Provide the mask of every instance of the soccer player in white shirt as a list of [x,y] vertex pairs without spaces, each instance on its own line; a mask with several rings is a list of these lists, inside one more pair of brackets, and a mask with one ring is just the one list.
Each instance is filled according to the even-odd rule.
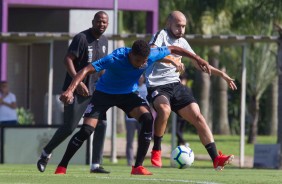
[[[154,129],[154,144],[151,157],[151,162],[154,167],[162,167],[161,154],[161,141],[164,134],[170,113],[173,111],[189,122],[194,125],[198,132],[201,141],[212,159],[215,170],[222,170],[225,164],[231,162],[234,157],[233,155],[222,155],[221,151],[217,151],[212,132],[208,126],[205,119],[201,113],[198,105],[192,94],[188,92],[186,88],[180,83],[179,72],[177,72],[175,67],[164,60],[163,62],[158,62],[156,63],[146,70],[146,77],[147,79],[146,84],[148,88],[148,100],[153,107],[157,112],[157,116],[155,120]],[[172,45],[181,47],[194,54],[194,52],[188,43],[183,37],[187,20],[183,13],[179,11],[174,11],[168,15],[166,28],[156,33],[151,40],[150,43],[152,47],[170,46]],[[212,74],[222,77],[228,84],[231,89],[233,90],[237,89],[233,79],[229,77],[226,73],[219,70],[211,66],[211,74]],[[181,63],[181,56],[175,55],[168,55],[167,59],[177,60]],[[191,60],[197,69],[200,69],[194,60]]]

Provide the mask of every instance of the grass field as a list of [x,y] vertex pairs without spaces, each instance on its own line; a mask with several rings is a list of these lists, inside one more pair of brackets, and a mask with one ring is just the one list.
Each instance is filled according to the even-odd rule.
[[[214,135],[214,138],[218,149],[222,150],[223,153],[234,154],[235,156],[239,156],[240,150],[240,136],[236,135],[231,136],[229,135]],[[199,140],[199,139],[198,135],[192,134],[184,134],[184,138],[189,142],[191,147],[196,154],[207,154],[206,150],[203,146]],[[277,140],[277,136],[257,136],[257,144],[276,144]],[[254,144],[249,144],[245,143],[245,156],[254,156]],[[170,144],[171,136],[170,134],[165,134],[163,141],[163,143]],[[244,138],[247,139],[247,137]]]
[[[35,163],[32,165],[24,165],[4,164],[0,165],[0,184],[39,184],[43,183],[47,184],[51,183],[58,184],[64,183],[71,184],[103,183],[104,184],[128,184],[151,183],[185,183],[208,184],[226,183],[235,184],[263,184],[267,183],[274,184],[282,183],[282,170],[262,169],[240,169],[234,166],[226,166],[222,172],[217,172],[213,170],[211,161],[195,160],[194,164],[192,167],[182,170],[169,167],[170,163],[169,159],[163,159],[163,168],[159,169],[151,167],[147,157],[144,165],[149,171],[153,172],[153,176],[130,176],[131,167],[126,166],[126,160],[121,157],[116,165],[109,162],[109,158],[104,158],[104,166],[106,169],[111,171],[111,173],[106,175],[102,174],[89,174],[89,166],[85,165],[76,165],[70,164],[66,175],[55,175],[54,172],[57,165],[48,165],[47,169],[44,173],[40,173],[37,169]],[[216,134],[215,138],[218,146],[223,152],[232,153],[238,156],[239,154],[239,136],[217,136]],[[191,145],[195,154],[206,154],[206,151],[201,144],[197,135],[192,135],[188,134],[186,138]],[[273,144],[277,141],[275,137],[271,137],[259,136],[257,143],[266,144]],[[245,150],[246,156],[253,156],[254,145],[250,145],[246,144]],[[164,138],[164,144],[170,144],[170,135],[166,134]]]
[[[57,175],[53,174],[56,167],[55,165],[49,165],[44,173],[37,172],[36,165],[14,165],[8,164],[0,165],[0,184],[32,184],[51,183],[58,184],[62,183],[73,184],[101,183],[106,184],[123,184],[156,183],[185,183],[208,184],[226,183],[235,184],[263,184],[267,183],[276,184],[281,183],[282,179],[282,171],[278,170],[248,169],[239,169],[232,166],[228,166],[221,172],[214,171],[211,167],[211,163],[206,161],[196,161],[192,167],[182,170],[174,168],[166,167],[160,169],[149,167],[148,158],[144,165],[154,174],[151,176],[134,176],[130,175],[131,168],[125,164],[125,159],[120,159],[118,164],[112,164],[106,161],[109,159],[105,159],[106,163],[103,165],[112,172],[106,175],[102,174],[89,174],[89,166],[83,165],[70,165],[66,175]],[[165,160],[164,165],[169,165],[169,160]]]

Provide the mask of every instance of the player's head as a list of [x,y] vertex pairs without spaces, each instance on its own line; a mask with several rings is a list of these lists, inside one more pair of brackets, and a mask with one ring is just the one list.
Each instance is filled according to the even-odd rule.
[[1,93],[5,93],[5,94],[9,91],[8,86],[8,82],[6,81],[0,81],[0,91]]
[[108,15],[107,13],[103,11],[101,11],[97,12],[94,16],[94,19],[92,21],[92,28],[95,34],[98,36],[102,35],[106,30],[108,26],[109,22],[108,24]]
[[137,68],[141,68],[145,64],[147,63],[148,57],[150,53],[150,47],[148,43],[146,41],[142,40],[138,40],[133,43],[131,52],[129,54],[129,59],[132,65]]
[[166,24],[166,28],[173,37],[178,38],[183,37],[185,33],[185,29],[187,21],[185,16],[182,12],[178,11],[173,11],[168,15]]

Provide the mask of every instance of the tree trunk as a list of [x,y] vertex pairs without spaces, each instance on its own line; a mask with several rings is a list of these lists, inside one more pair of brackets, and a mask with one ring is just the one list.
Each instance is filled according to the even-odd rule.
[[269,131],[269,135],[277,135],[278,125],[278,77],[276,77],[273,81],[271,87],[271,96],[270,103],[271,101],[270,108],[270,116]]
[[[222,134],[226,135],[230,135],[230,130],[228,118],[228,86],[225,80],[219,77],[218,77],[217,81],[218,85],[218,95],[214,95],[218,97],[218,104],[219,104],[217,108],[219,109],[219,114],[214,114],[217,116],[218,122],[218,133],[222,135]],[[222,69],[225,73],[225,68],[223,68]]]
[[[228,98],[227,94],[228,86],[225,80],[220,77],[216,76],[212,76],[211,79],[212,84],[211,87],[211,109],[210,109],[212,120],[213,129],[216,134],[223,134],[227,135],[231,133],[230,132],[228,117]],[[220,46],[213,46],[210,51],[209,56],[209,63],[214,67],[219,69],[219,62],[218,57],[220,50]],[[223,68],[223,69],[225,73],[225,68]]]
[[[218,94],[219,90],[218,85],[218,76],[212,75],[210,78],[211,83],[210,90],[210,107],[209,114],[210,122],[212,125],[212,129],[215,134],[219,134],[219,123],[220,110],[219,106],[220,106],[219,98],[220,98]],[[220,50],[220,47],[218,46],[214,46],[210,48],[208,56],[208,61],[210,65],[216,68],[218,68],[219,64],[218,58],[218,54]]]
[[194,93],[200,107],[202,115],[203,115],[207,122],[207,123],[211,130],[212,129],[212,125],[210,120],[209,122],[209,106],[210,88],[210,77],[208,74],[201,72],[197,72],[196,75],[196,93]]
[[253,96],[251,99],[250,105],[249,110],[250,108],[250,113],[252,117],[252,120],[250,126],[249,132],[248,139],[247,143],[251,144],[255,144],[256,142],[257,132],[258,126],[259,110],[259,100],[257,100],[256,96]]

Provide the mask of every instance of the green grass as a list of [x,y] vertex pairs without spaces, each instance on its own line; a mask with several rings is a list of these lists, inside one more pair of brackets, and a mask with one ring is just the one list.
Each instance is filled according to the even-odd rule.
[[[235,135],[229,136],[231,135],[214,135],[214,138],[218,149],[222,151],[224,153],[231,153],[235,155],[239,155],[240,151],[240,136]],[[198,135],[192,134],[185,134],[184,137],[189,143],[195,154],[207,154],[206,150],[200,141]],[[257,144],[276,144],[277,138],[276,136],[258,136],[257,139]],[[254,145],[252,144],[247,144],[245,140],[245,155],[248,156],[253,156],[254,154]],[[171,144],[171,134],[165,134],[164,138],[163,139],[163,143],[167,144]]]
[[[70,164],[66,175],[57,175],[53,174],[57,165],[48,165],[47,170],[43,173],[38,172],[35,164],[33,165],[0,164],[0,184],[39,184],[43,183],[47,184],[51,183],[58,184],[64,183],[71,184],[75,184],[79,183],[84,184],[90,183],[93,184],[97,183],[110,184],[114,183],[119,184],[159,183],[186,183],[209,184],[213,183],[248,184],[263,184],[268,183],[275,184],[281,183],[282,179],[282,170],[260,169],[240,169],[235,166],[226,166],[223,172],[217,172],[213,170],[211,161],[196,160],[192,167],[182,170],[169,167],[170,163],[169,159],[163,159],[163,169],[151,168],[148,157],[143,164],[154,174],[151,176],[130,176],[131,167],[126,166],[126,161],[124,158],[120,158],[117,165],[109,162],[109,158],[104,158],[104,166],[106,169],[111,171],[111,173],[107,175],[101,174],[89,174],[89,166],[85,165],[76,165]],[[224,152],[239,155],[240,136],[223,136],[215,135],[215,138],[218,148]],[[185,134],[185,139],[188,140],[195,154],[207,154],[206,151],[199,140],[198,135],[189,134]],[[262,136],[257,137],[257,143],[264,144],[272,144],[276,143],[276,137]],[[245,155],[249,156],[253,156],[254,149],[254,145],[246,144],[245,151]],[[170,134],[165,134],[163,144],[170,144]],[[117,137],[125,137],[122,134]]]
[[[154,174],[151,176],[130,176],[131,167],[127,166],[124,159],[119,159],[119,164],[111,164],[108,160],[110,159],[105,159],[104,167],[112,172],[106,175],[102,174],[89,174],[89,166],[83,165],[69,165],[66,175],[57,175],[53,174],[56,166],[54,165],[48,165],[47,170],[43,173],[38,172],[35,165],[18,165],[8,164],[0,165],[0,184],[36,184],[47,183],[62,184],[60,183],[75,184],[79,183],[84,184],[90,183],[92,184],[96,183],[111,184],[128,184],[151,183],[188,183],[209,184],[213,183],[215,184],[219,183],[242,184],[263,184],[268,183],[275,184],[281,183],[282,179],[282,170],[248,169],[239,169],[232,166],[228,166],[221,172],[214,171],[211,167],[210,162],[204,161],[196,161],[192,167],[182,170],[174,168],[166,167],[159,169],[150,167],[147,159],[144,165]],[[164,160],[164,165],[168,165],[170,160]]]

